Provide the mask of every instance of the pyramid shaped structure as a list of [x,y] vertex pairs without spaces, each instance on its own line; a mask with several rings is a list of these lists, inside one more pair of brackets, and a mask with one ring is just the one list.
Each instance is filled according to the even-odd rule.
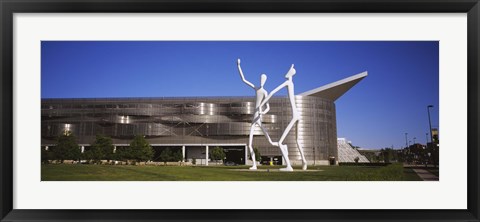
[[358,163],[369,163],[370,161],[364,156],[351,146],[351,144],[345,139],[347,138],[338,138],[337,140],[338,154],[338,162],[342,163],[346,163],[350,162],[354,163],[355,162],[355,158],[358,157],[359,159]]

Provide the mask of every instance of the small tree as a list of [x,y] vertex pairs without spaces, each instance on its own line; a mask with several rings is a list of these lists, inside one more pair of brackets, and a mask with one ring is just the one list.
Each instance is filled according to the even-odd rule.
[[81,156],[81,151],[78,144],[77,144],[75,136],[69,131],[68,131],[63,134],[57,137],[57,143],[54,149],[52,149],[52,158],[58,160],[62,163],[66,160],[79,160]]
[[89,151],[89,150],[87,151],[83,151],[85,152],[80,154],[80,159],[82,160],[86,160],[89,164],[91,160],[92,160],[91,155]]
[[101,148],[95,147],[97,146],[92,146],[91,148],[83,153],[83,159],[84,159],[91,163],[100,163],[102,158],[103,158],[103,154],[100,149]]
[[176,162],[181,161],[183,160],[183,155],[181,151],[182,150],[178,150],[178,151],[173,153],[173,161],[178,161]]
[[[224,159],[226,155],[223,149],[223,148],[217,146],[212,149],[211,149],[210,153],[210,157],[214,160],[219,161],[217,160],[222,160]],[[218,165],[218,162],[217,163]]]
[[143,136],[139,135],[137,135],[130,144],[131,154],[132,154],[131,158],[139,162],[151,160],[154,154],[154,150],[153,149]]
[[108,161],[110,161],[113,157],[113,144],[111,138],[100,135],[97,135],[95,141],[92,145],[91,149],[89,150],[84,153],[87,160],[93,160],[94,163],[99,163],[104,159]]
[[113,152],[114,146],[111,138],[106,136],[98,135],[97,134],[96,140],[94,144],[94,146],[98,147],[101,151],[103,155],[103,159],[109,161],[113,159]]
[[164,164],[164,165],[172,159],[172,153],[170,149],[168,148],[165,149],[160,153],[159,160],[165,163]]
[[115,160],[123,161],[127,162],[129,159],[133,159],[134,155],[132,153],[132,149],[129,147],[124,147],[117,149],[115,154],[111,157]]

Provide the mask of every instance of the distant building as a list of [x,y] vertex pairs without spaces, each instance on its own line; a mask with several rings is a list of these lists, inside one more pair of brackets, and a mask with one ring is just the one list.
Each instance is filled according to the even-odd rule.
[[[76,136],[82,151],[89,149],[98,133],[111,137],[116,150],[127,147],[135,135],[143,135],[154,148],[156,157],[164,148],[179,149],[188,162],[195,158],[197,164],[207,164],[209,149],[216,146],[223,147],[227,155],[226,160],[242,164],[248,163],[247,148],[249,132],[255,105],[255,97],[192,97],[188,98],[113,98],[65,99],[41,99],[41,144],[44,149],[55,145],[55,138],[68,130]],[[308,163],[327,164],[329,156],[338,159],[335,101],[357,83],[367,76],[367,71],[298,95],[294,98],[302,117],[298,132],[292,130],[285,141],[289,148],[289,155],[293,165],[301,162],[295,139],[295,133],[299,134]],[[284,97],[273,97],[270,102],[271,111],[264,116],[262,121],[273,140],[278,140],[292,116],[288,98]],[[270,145],[259,128],[254,130],[254,147],[258,148],[263,159],[276,160],[276,164],[283,164],[279,148]]]
[[437,128],[432,128],[432,132],[433,142],[438,144],[439,142],[439,132]]

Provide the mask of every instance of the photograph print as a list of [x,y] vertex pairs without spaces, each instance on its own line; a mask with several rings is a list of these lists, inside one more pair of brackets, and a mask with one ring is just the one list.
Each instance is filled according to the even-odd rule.
[[439,41],[41,41],[41,162],[41,181],[439,181]]

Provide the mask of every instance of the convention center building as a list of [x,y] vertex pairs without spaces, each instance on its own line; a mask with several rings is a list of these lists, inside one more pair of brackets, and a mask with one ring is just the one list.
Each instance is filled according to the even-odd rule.
[[[186,162],[196,158],[196,164],[208,165],[208,150],[214,147],[222,147],[226,153],[226,160],[239,164],[249,164],[248,151],[248,141],[252,119],[255,109],[255,97],[209,97],[133,98],[41,99],[41,147],[46,150],[50,146],[55,146],[56,137],[69,130],[75,136],[82,152],[89,149],[98,134],[112,138],[115,149],[127,148],[135,135],[143,135],[155,150],[155,156],[158,156],[162,149],[168,148],[181,150]],[[289,156],[292,164],[300,164],[301,160],[295,139],[295,133],[300,138],[308,164],[328,164],[330,159],[338,160],[336,114],[335,101],[357,83],[367,76],[367,71],[339,81],[296,95],[295,100],[302,119],[299,122],[298,132],[293,128],[284,142],[289,147]],[[292,118],[292,113],[288,97],[273,97],[269,102],[271,110],[263,116],[262,124],[267,130],[273,141],[277,141]],[[261,129],[257,127],[254,131],[253,146],[259,150],[262,160],[279,164],[283,162],[279,148],[269,144]]]

